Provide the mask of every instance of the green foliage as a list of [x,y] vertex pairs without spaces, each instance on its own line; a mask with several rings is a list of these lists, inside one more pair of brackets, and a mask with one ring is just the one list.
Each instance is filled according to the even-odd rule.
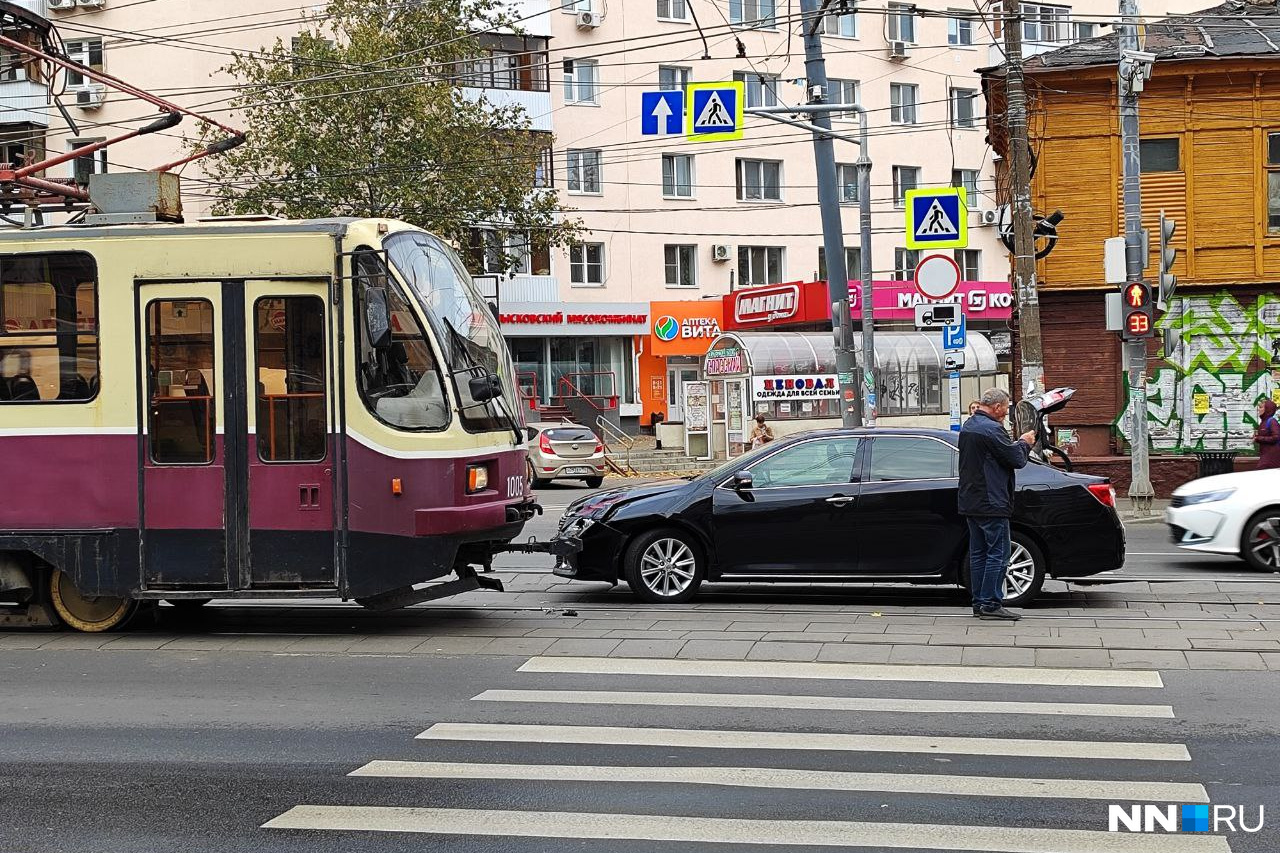
[[[280,40],[262,51],[236,56],[226,70],[239,80],[232,121],[246,129],[248,141],[238,149],[203,161],[220,213],[269,213],[298,218],[352,215],[403,219],[466,245],[470,227],[489,225],[516,232],[531,231],[536,240],[563,246],[578,233],[578,222],[566,220],[554,191],[534,190],[535,169],[553,137],[531,131],[529,118],[519,106],[501,107],[464,96],[456,81],[467,60],[483,53],[474,32],[499,27],[516,28],[496,0],[382,0],[330,0],[290,45]],[[202,132],[201,147],[221,135],[207,126]]]

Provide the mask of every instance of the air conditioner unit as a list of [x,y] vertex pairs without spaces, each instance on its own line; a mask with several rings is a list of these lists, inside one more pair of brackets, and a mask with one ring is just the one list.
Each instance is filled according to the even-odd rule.
[[594,29],[598,27],[600,23],[600,17],[597,13],[589,11],[585,11],[576,13],[575,23],[578,29],[585,30]]
[[712,247],[712,260],[718,262],[730,261],[732,253],[732,246],[724,244],[714,244]]
[[889,58],[894,59],[904,59],[908,56],[909,48],[907,41],[897,40],[891,40],[889,43]]
[[992,209],[981,209],[977,211],[980,224],[984,226],[993,226],[998,224],[999,220],[999,211]]
[[89,8],[102,8],[105,4],[105,0],[77,0],[79,6]]
[[48,8],[52,10],[59,10],[73,8],[76,6],[76,0],[46,0]]
[[75,102],[77,107],[88,110],[96,110],[102,106],[104,99],[104,89],[100,86],[86,86],[75,90]]

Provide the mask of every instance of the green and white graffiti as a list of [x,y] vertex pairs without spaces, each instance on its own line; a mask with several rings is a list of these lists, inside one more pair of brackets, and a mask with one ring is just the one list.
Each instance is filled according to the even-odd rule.
[[[1148,422],[1151,445],[1156,451],[1241,450],[1251,449],[1258,401],[1277,394],[1277,378],[1280,374],[1280,295],[1264,294],[1248,309],[1227,292],[1211,296],[1195,296],[1176,299],[1157,324],[1158,329],[1171,331],[1172,351],[1166,354],[1165,365],[1155,370],[1148,379]],[[1130,402],[1114,424],[1127,440],[1132,436]],[[1126,377],[1126,401],[1129,396]]]

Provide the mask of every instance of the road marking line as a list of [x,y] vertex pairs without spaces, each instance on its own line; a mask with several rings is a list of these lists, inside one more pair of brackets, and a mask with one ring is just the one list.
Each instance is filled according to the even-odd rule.
[[1118,742],[833,733],[671,729],[666,728],[523,724],[437,723],[418,735],[416,739],[435,740],[677,747],[696,748],[841,751],[1128,760],[1190,761],[1185,745],[1173,743]]
[[506,689],[493,689],[472,697],[474,701],[541,703],[697,707],[742,707],[799,710],[860,711],[904,713],[1012,714],[1174,719],[1174,711],[1170,705],[939,700],[880,698],[677,692],[601,691],[567,691]]
[[820,679],[1063,686],[1161,688],[1163,684],[1159,673],[1154,671],[1023,668],[965,666],[787,662],[694,660],[670,660],[623,658],[533,657],[519,667],[520,672],[674,676]]
[[1209,803],[1206,789],[1200,784],[1035,778],[830,771],[739,767],[666,767],[504,764],[378,760],[366,764],[348,775],[391,778],[467,779],[619,783],[692,784],[776,789],[858,791],[910,794],[1098,800],[1116,802],[1140,801]]
[[370,806],[301,805],[262,825],[268,829],[404,832],[477,836],[576,839],[637,840],[655,842],[725,843],[780,847],[789,845],[890,849],[916,848],[999,853],[1231,853],[1226,839],[1221,836],[1190,834],[1133,834],[1086,830],[838,821],[736,819],[599,813],[483,810]]

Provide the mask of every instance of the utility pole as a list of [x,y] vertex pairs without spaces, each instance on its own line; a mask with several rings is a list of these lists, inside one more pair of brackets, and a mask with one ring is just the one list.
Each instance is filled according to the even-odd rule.
[[[846,262],[830,112],[814,110],[811,121],[814,126],[813,140],[828,289],[831,308],[842,421],[844,426],[862,426],[866,421],[865,414],[873,410],[874,397],[868,402],[861,391],[854,348]],[[829,88],[820,34],[822,17],[830,0],[801,0],[802,24],[804,29],[805,67],[810,102],[829,102]],[[862,291],[864,325],[863,334],[863,364],[866,368],[875,363],[869,321],[871,295],[870,278],[864,273]],[[868,222],[863,224],[862,268],[867,271],[870,257],[869,226]],[[869,182],[859,170],[860,204],[869,205]]]
[[1027,107],[1022,52],[1022,19],[1020,9],[1017,14],[1009,15],[1010,4],[1005,4],[1003,27],[1004,51],[1006,55],[1006,119],[1008,128],[1011,172],[1012,221],[1014,242],[1014,290],[1018,305],[1018,332],[1020,345],[1021,385],[1014,399],[1045,391],[1043,350],[1037,285],[1034,231],[1035,225],[1031,199],[1031,173]]
[[[1138,0],[1118,0],[1121,23],[1119,30],[1119,104],[1123,173],[1123,194],[1126,277],[1128,283],[1142,283],[1147,260],[1144,251],[1141,193],[1138,96],[1150,71],[1155,56],[1141,53],[1137,28]],[[1128,494],[1135,514],[1148,514],[1154,495],[1149,475],[1148,406],[1146,387],[1147,340],[1145,336],[1128,340],[1124,346],[1129,374],[1131,425],[1131,482]]]

